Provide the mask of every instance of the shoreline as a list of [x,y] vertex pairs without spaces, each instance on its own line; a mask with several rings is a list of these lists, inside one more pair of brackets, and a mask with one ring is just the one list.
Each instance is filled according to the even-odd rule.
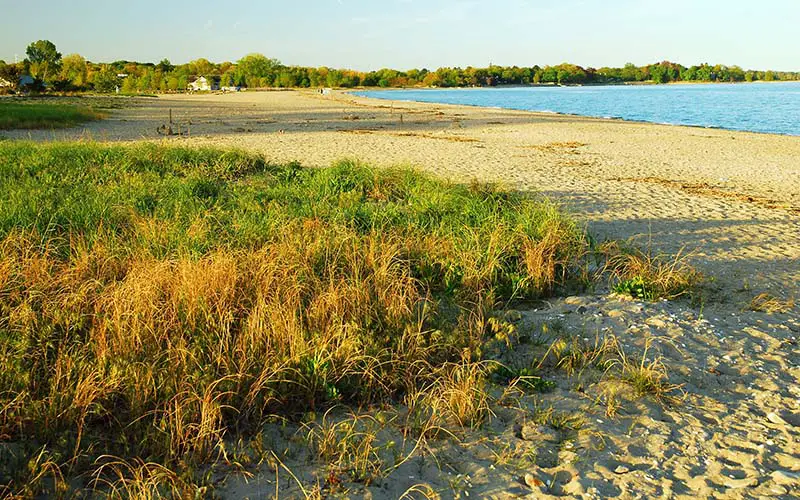
[[[690,124],[651,121],[632,119],[620,117],[579,114],[547,110],[535,110],[509,107],[487,106],[479,104],[459,103],[459,104],[401,99],[393,99],[362,95],[356,95],[357,92],[370,92],[437,91],[469,91],[514,89],[535,88],[579,87],[581,86],[508,86],[506,87],[463,87],[441,88],[420,88],[357,90],[336,90],[337,93],[365,99],[372,99],[378,101],[403,102],[411,102],[419,104],[447,105],[456,106],[465,106],[473,108],[525,112],[529,113],[583,118],[665,126],[684,127],[708,130],[717,130],[764,135],[788,137],[800,137],[800,130],[796,133],[787,133],[760,131],[717,126],[709,126]],[[738,83],[729,83],[715,83],[712,85],[738,85]],[[659,85],[683,85],[683,83],[675,82],[666,84],[656,84]],[[595,87],[606,86],[626,86],[624,85],[586,85]],[[695,82],[686,82],[687,85],[695,85]]]

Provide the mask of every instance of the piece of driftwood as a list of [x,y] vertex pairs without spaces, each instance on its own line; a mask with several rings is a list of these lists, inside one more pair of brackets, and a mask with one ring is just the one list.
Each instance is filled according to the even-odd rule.
[[159,135],[170,136],[175,136],[190,135],[190,122],[185,128],[185,133],[182,125],[180,122],[173,122],[172,111],[170,108],[169,110],[169,122],[158,127],[156,130]]

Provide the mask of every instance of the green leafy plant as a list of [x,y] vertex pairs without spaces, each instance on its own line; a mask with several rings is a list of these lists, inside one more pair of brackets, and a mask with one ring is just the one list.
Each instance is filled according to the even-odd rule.
[[640,276],[634,277],[620,281],[614,285],[613,290],[618,293],[628,295],[634,298],[644,300],[651,301],[656,299],[657,293],[653,286]]

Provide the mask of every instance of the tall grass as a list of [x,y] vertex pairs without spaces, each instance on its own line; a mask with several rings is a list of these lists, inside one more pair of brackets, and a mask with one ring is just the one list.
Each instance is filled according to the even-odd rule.
[[33,102],[29,101],[23,102],[11,102],[7,99],[0,99],[0,130],[23,129],[50,129],[71,127],[89,121],[102,119],[104,115],[87,106],[80,105]]
[[[117,146],[4,142],[0,144],[0,367],[0,492],[48,493],[48,481],[35,482],[41,491],[32,491],[27,464],[43,452],[69,476],[95,470],[96,484],[119,485],[136,478],[125,471],[186,469],[214,458],[224,437],[256,431],[268,415],[291,417],[337,404],[361,405],[410,397],[444,410],[436,422],[476,425],[489,413],[482,391],[480,347],[488,334],[487,318],[499,303],[545,296],[580,276],[581,257],[588,246],[580,229],[551,205],[484,185],[457,186],[406,170],[374,170],[350,161],[320,170],[268,163],[262,158],[235,151],[173,148],[155,145]],[[121,457],[125,464],[160,464],[149,467],[109,467],[103,456]]]

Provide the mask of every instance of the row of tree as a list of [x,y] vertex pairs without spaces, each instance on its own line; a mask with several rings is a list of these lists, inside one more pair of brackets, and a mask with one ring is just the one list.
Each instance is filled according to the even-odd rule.
[[419,69],[400,71],[389,69],[367,72],[321,67],[317,68],[282,65],[278,60],[259,54],[249,54],[236,62],[215,63],[203,58],[175,66],[165,59],[158,64],[123,61],[108,63],[93,63],[77,54],[62,56],[50,41],[41,40],[31,44],[26,51],[28,57],[20,63],[10,64],[0,61],[0,77],[10,81],[18,81],[21,75],[31,75],[40,84],[56,90],[111,92],[118,90],[127,93],[183,91],[192,79],[201,76],[218,80],[221,86],[304,88],[333,87],[454,87],[543,84],[606,84],[636,82],[724,82],[800,80],[800,72],[755,71],[733,66],[703,64],[689,67],[666,61],[645,66],[628,64],[621,68],[587,68],[567,63],[555,66],[509,67],[491,65],[486,68],[440,68],[434,71]]

